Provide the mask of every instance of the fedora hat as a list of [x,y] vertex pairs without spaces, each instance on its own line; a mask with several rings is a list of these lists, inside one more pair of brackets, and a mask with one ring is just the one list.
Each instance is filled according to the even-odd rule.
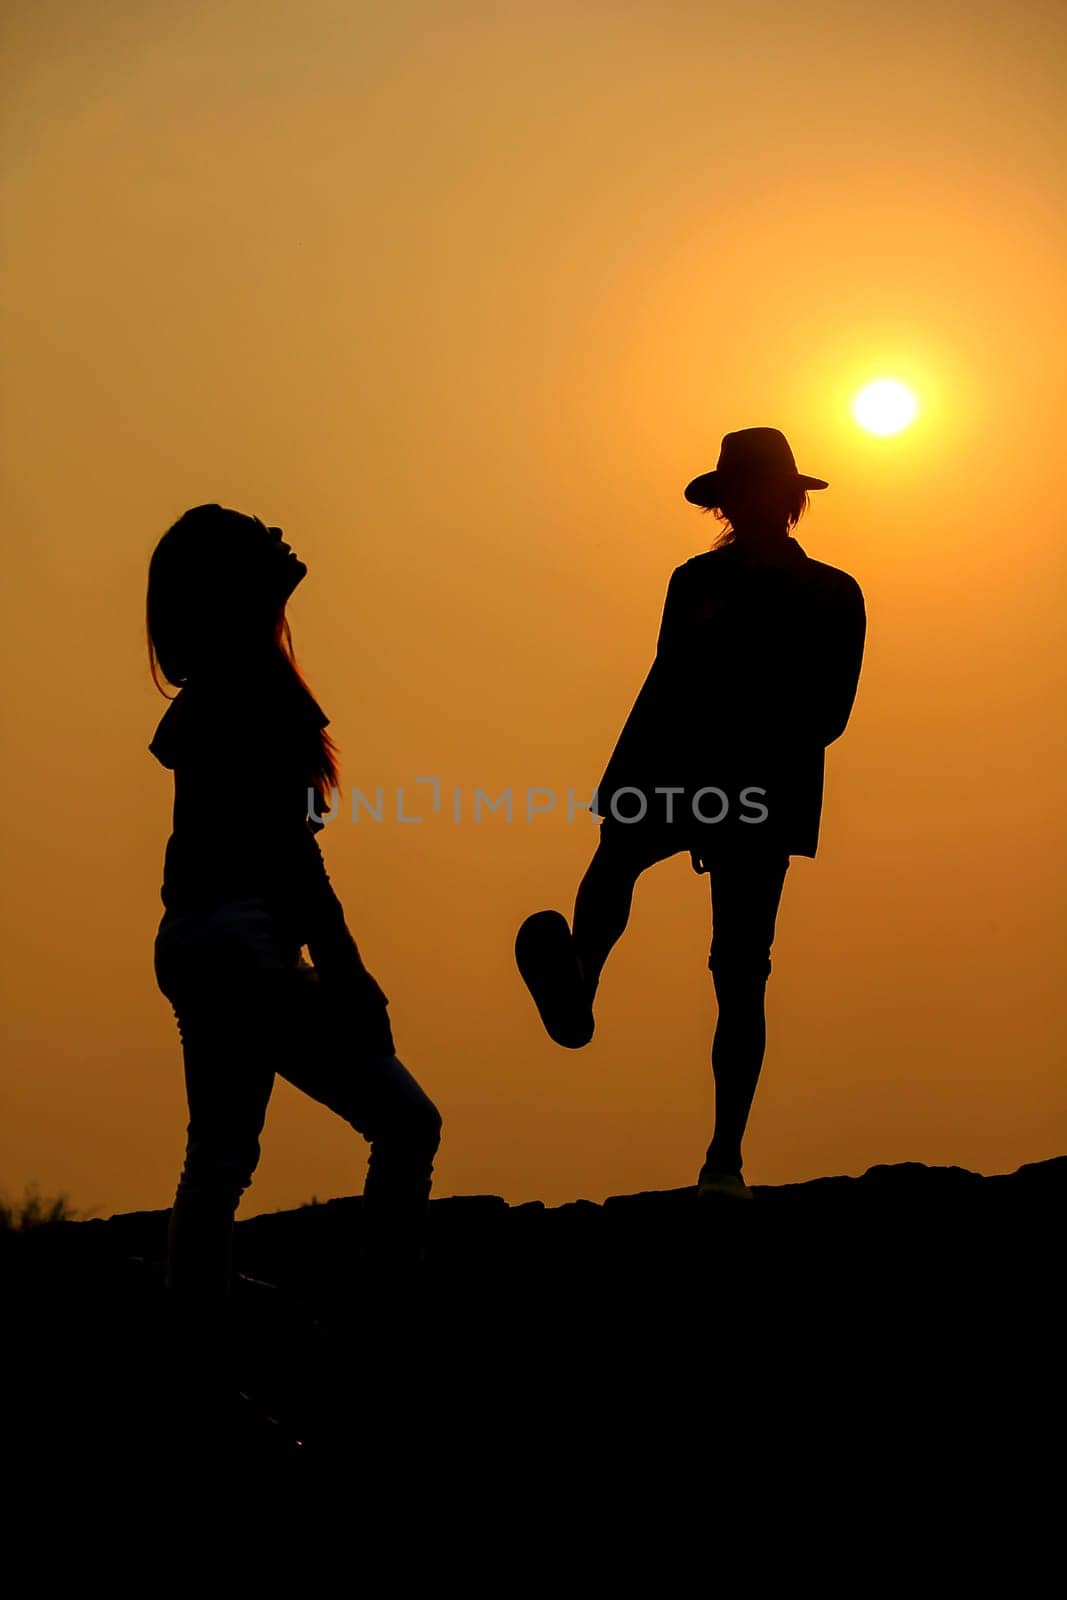
[[719,506],[719,495],[731,487],[743,485],[754,480],[775,480],[809,489],[823,489],[829,486],[826,480],[798,473],[792,451],[783,433],[774,428],[757,427],[730,432],[723,438],[716,468],[694,478],[685,488],[685,498],[693,504],[707,508]]

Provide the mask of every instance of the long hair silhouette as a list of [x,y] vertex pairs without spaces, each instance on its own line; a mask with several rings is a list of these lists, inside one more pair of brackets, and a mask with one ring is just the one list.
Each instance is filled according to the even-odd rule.
[[[233,1225],[237,1207],[258,1166],[262,1126],[277,1075],[341,1117],[370,1143],[362,1216],[364,1256],[388,1264],[419,1259],[441,1114],[396,1054],[386,994],[364,963],[316,841],[338,779],[335,747],[324,731],[328,719],[298,670],[286,613],[287,600],[308,572],[276,527],[211,502],[188,510],[160,538],[149,560],[146,625],[151,676],[168,703],[148,749],[174,776],[173,828],[166,847],[154,960],[158,987],[173,1007],[182,1049],[189,1112],[185,1158],[168,1224],[167,1285],[178,1309],[210,1324],[227,1307],[234,1280]],[[239,806],[219,802],[236,774],[245,790]]]
[[[312,703],[314,697],[297,661],[286,606],[288,592],[277,576],[277,563],[266,560],[275,544],[270,531],[260,520],[209,502],[186,511],[161,537],[150,559],[146,603],[146,630],[150,672],[158,690],[167,698],[166,682],[179,691],[197,677],[241,656],[281,668],[281,687]],[[341,790],[337,747],[324,727],[315,730],[306,773],[319,815],[329,812],[331,790]]]

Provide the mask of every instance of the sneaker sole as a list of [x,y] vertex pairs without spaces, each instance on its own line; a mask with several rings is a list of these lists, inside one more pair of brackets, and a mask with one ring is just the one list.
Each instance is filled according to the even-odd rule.
[[533,914],[523,922],[516,937],[515,954],[518,969],[532,997],[546,1031],[556,1044],[573,1049],[581,1048],[591,1041],[595,1026],[591,1010],[581,999],[579,975],[569,925],[561,913],[553,910]]

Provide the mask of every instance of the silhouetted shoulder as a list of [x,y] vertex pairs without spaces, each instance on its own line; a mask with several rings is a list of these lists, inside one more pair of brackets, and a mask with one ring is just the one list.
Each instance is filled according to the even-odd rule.
[[[829,599],[831,603],[859,611],[865,608],[861,589],[855,578],[844,570],[810,557],[798,542],[791,539],[789,543],[790,559],[787,567],[814,592]],[[713,588],[721,577],[728,578],[730,573],[737,570],[738,561],[736,547],[730,544],[697,554],[676,569],[670,583],[679,596]]]
[[836,590],[843,597],[848,596],[861,602],[863,598],[860,586],[856,579],[844,570],[814,559],[809,556],[806,560],[806,568],[812,578],[822,587],[829,591]]
[[187,685],[181,689],[162,716],[148,749],[164,767],[173,770],[180,764],[220,761],[235,757],[255,739],[269,744],[273,731],[266,709],[253,697],[241,698],[226,684],[207,688]]
[[692,604],[699,603],[701,594],[715,587],[720,575],[726,572],[731,562],[722,559],[729,554],[728,546],[699,553],[674,569],[669,580],[667,595],[667,609],[680,616]]
[[689,581],[699,581],[704,577],[713,575],[724,566],[723,558],[730,558],[730,546],[718,548],[702,552],[690,558],[675,569],[672,579],[676,579],[682,582]]

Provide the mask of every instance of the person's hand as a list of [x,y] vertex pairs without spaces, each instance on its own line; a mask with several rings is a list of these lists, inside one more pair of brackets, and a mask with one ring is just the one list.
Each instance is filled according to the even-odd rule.
[[345,980],[366,972],[358,946],[344,923],[337,927],[318,931],[306,943],[313,966],[325,980],[336,978]]
[[353,944],[347,952],[330,948],[322,965],[316,957],[314,966],[307,969],[308,979],[318,987],[326,1004],[339,1012],[353,1027],[364,1048],[372,1055],[394,1055],[395,1049],[388,1009],[388,998],[373,976],[364,965]]
[[388,999],[376,980],[363,963],[357,951],[349,952],[330,952],[323,956],[313,953],[313,969],[320,984],[357,999],[361,1005],[388,1007]]

